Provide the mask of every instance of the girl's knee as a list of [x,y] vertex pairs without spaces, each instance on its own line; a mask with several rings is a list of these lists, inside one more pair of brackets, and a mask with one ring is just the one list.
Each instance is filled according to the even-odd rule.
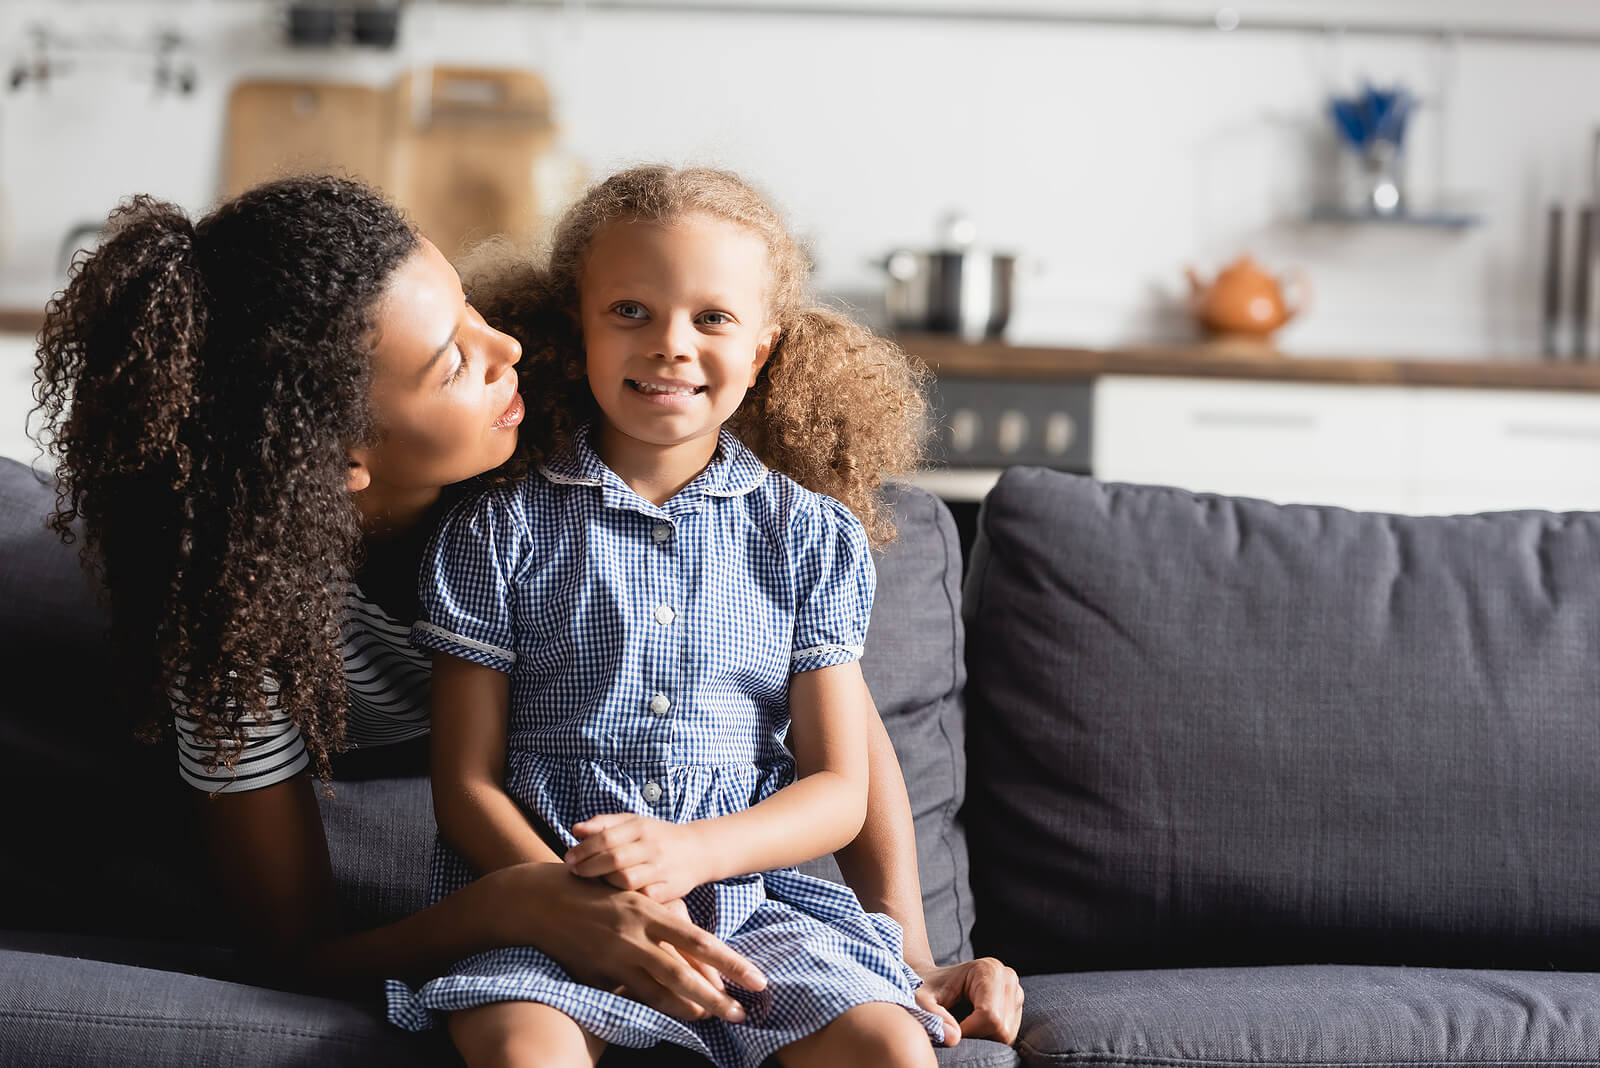
[[582,1030],[571,1018],[544,1004],[525,1002],[501,1002],[452,1013],[449,1019],[449,1031],[458,1051],[469,1068],[593,1068],[604,1045]]
[[930,1038],[921,1025],[901,1006],[880,1002],[857,1006],[837,1018],[822,1030],[780,1051],[777,1059],[787,1068],[808,1068],[812,1064],[838,1068],[845,1066],[892,1066],[896,1068],[931,1068],[936,1062]]

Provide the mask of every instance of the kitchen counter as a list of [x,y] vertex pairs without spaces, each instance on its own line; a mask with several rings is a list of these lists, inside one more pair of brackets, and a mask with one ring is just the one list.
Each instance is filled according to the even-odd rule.
[[1471,388],[1600,391],[1600,364],[1530,360],[1439,360],[1312,357],[1244,354],[1205,344],[1160,346],[1107,350],[1009,345],[1001,341],[969,343],[947,336],[916,334],[898,336],[897,341],[908,351],[922,358],[936,377],[1047,380],[1091,379],[1103,375],[1142,375],[1364,385],[1417,385]]
[[30,335],[36,335],[43,323],[44,314],[42,309],[24,308],[10,308],[0,307],[0,333],[12,333]]

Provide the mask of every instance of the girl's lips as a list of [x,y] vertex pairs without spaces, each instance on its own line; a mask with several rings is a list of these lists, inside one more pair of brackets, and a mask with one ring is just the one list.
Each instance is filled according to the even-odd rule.
[[521,422],[525,414],[525,405],[520,392],[514,392],[510,403],[505,410],[495,421],[492,425],[492,429],[505,429],[515,426]]

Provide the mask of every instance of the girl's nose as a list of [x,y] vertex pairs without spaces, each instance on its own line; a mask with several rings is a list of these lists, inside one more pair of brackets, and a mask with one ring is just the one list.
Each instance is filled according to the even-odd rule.
[[674,361],[692,358],[694,350],[695,329],[692,320],[680,317],[669,317],[661,321],[661,326],[652,339],[652,348],[651,355],[655,358]]

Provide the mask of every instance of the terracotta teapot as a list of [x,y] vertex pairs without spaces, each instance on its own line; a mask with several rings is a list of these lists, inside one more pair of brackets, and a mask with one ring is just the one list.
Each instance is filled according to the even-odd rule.
[[1197,321],[1212,334],[1262,341],[1306,307],[1309,294],[1309,282],[1303,271],[1292,268],[1278,276],[1268,274],[1247,254],[1224,267],[1210,284],[1203,282],[1193,267],[1185,269],[1190,285],[1190,308]]

